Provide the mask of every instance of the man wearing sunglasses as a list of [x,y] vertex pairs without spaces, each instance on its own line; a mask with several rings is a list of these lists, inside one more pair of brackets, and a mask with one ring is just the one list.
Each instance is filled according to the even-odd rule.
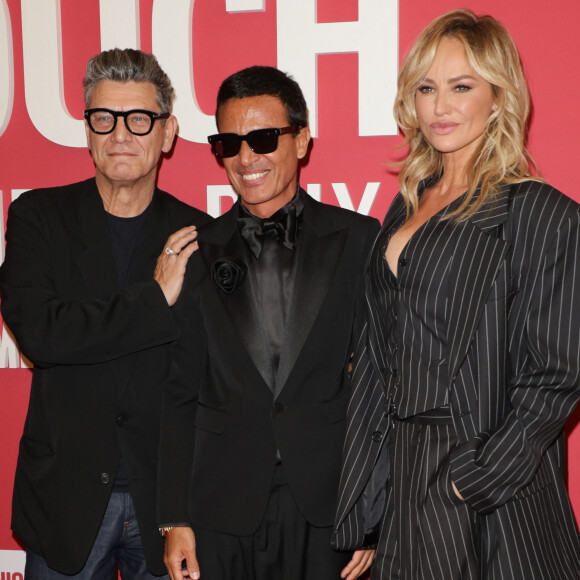
[[225,79],[218,93],[216,119],[219,133],[208,138],[213,152],[223,165],[239,199],[230,211],[200,230],[200,251],[191,258],[182,294],[174,307],[181,333],[173,348],[172,373],[164,388],[159,477],[159,522],[166,539],[166,564],[172,580],[189,577],[211,580],[336,580],[341,576],[353,580],[371,564],[373,550],[361,550],[353,554],[332,551],[330,541],[340,470],[345,418],[349,395],[349,355],[353,347],[355,302],[360,293],[365,257],[379,225],[376,220],[314,201],[298,185],[299,163],[307,155],[310,138],[305,100],[297,83],[274,67],[250,67]]
[[114,49],[93,57],[88,64],[84,81],[86,108],[84,115],[87,141],[95,166],[95,178],[71,185],[27,192],[11,204],[8,218],[6,257],[0,273],[2,314],[24,353],[34,364],[30,403],[20,448],[13,497],[12,529],[27,547],[26,579],[94,578],[116,578],[119,567],[123,579],[158,577],[166,573],[163,561],[163,542],[158,533],[155,515],[157,455],[161,385],[169,369],[170,344],[179,332],[170,310],[179,293],[187,260],[194,250],[195,225],[207,223],[210,218],[155,187],[160,157],[172,149],[177,121],[171,114],[173,87],[153,55],[139,51]]

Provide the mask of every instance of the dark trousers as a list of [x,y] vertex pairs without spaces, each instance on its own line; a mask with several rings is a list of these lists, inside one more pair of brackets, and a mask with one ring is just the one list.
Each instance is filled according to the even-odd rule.
[[139,580],[168,579],[167,575],[161,577],[152,575],[147,568],[141,542],[140,534],[132,499],[129,493],[123,493],[113,492],[110,499],[96,539],[86,563],[82,570],[77,574],[71,576],[62,574],[50,568],[42,557],[29,550],[27,551],[25,573],[26,580],[117,580],[119,571],[123,580]]
[[338,580],[342,569],[350,561],[351,553],[335,552],[330,545],[332,527],[314,527],[304,519],[292,497],[285,478],[283,468],[280,464],[275,470],[270,496],[262,522],[256,532],[250,536],[236,536],[199,529],[195,529],[197,555],[202,578],[212,580]]
[[372,580],[479,580],[479,545],[477,516],[470,507],[456,496],[452,487],[448,456],[457,440],[453,425],[442,422],[395,422],[387,440],[391,470],[391,475],[387,488],[387,505],[376,555],[371,574]]

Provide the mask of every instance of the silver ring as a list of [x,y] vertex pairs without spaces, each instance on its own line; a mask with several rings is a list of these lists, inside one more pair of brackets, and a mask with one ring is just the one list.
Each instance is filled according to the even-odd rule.
[[178,253],[174,251],[171,247],[166,247],[165,249],[165,253],[168,255],[174,254],[177,255]]

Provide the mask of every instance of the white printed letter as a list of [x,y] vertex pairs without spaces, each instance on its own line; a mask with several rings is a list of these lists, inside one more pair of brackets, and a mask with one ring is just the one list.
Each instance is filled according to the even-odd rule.
[[9,123],[12,111],[14,92],[14,69],[10,15],[8,8],[4,0],[0,0],[0,136],[2,135]]
[[344,183],[332,183],[332,187],[339,203],[340,207],[354,211],[356,211],[364,216],[369,214],[377,194],[380,186],[380,182],[369,182],[366,186],[358,208],[359,209],[355,210],[353,203],[346,184]]
[[230,185],[207,185],[207,213],[213,217],[218,217],[222,214],[221,207],[221,197],[231,197],[235,202],[238,198],[238,196]]
[[179,137],[192,142],[207,143],[207,135],[215,133],[215,123],[213,115],[206,115],[200,108],[196,97],[192,53],[192,14],[195,0],[173,0],[169,2],[155,0],[153,5],[152,26],[152,48],[161,66],[171,79],[175,89],[174,113],[178,119],[180,128]]
[[139,4],[138,0],[100,0],[100,20],[101,42],[101,50],[107,50],[115,48],[130,48],[139,49],[140,45],[140,35]]
[[75,147],[87,146],[83,122],[72,117],[68,111],[64,100],[60,0],[54,0],[22,0],[21,6],[22,18],[24,78],[25,86],[25,100],[29,115],[37,130],[46,138],[60,145]]
[[317,136],[317,83],[316,60],[318,54],[357,52],[359,65],[359,132],[360,136],[385,135],[396,135],[397,129],[392,113],[396,89],[398,62],[398,0],[358,0],[359,20],[354,22],[316,23],[316,10],[317,0],[277,0],[278,68],[290,72],[301,86],[309,107],[310,126],[313,136]]

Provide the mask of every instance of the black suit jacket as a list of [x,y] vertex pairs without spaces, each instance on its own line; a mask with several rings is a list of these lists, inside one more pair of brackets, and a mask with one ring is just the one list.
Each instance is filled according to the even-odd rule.
[[13,497],[12,528],[28,547],[44,557],[50,566],[68,575],[79,571],[88,556],[109,499],[121,452],[124,458],[148,564],[153,573],[163,574],[162,545],[155,522],[156,473],[161,385],[169,369],[169,344],[177,335],[177,328],[161,289],[152,278],[156,260],[168,236],[182,226],[207,223],[209,216],[156,189],[140,243],[135,249],[126,291],[117,290],[117,274],[104,209],[94,178],[77,184],[25,193],[11,204],[8,217],[6,258],[0,271],[1,312],[25,355],[34,363],[29,409],[20,446]]
[[[448,292],[449,308],[447,347],[449,401],[458,443],[451,453],[450,476],[471,509],[485,539],[495,547],[482,557],[483,578],[580,578],[580,540],[563,479],[563,426],[580,398],[580,218],[579,205],[547,185],[532,181],[502,188],[496,200],[488,203],[467,221],[457,225],[460,238],[454,252]],[[343,549],[375,541],[368,491],[386,485],[372,477],[384,475],[382,448],[390,422],[388,394],[384,389],[376,347],[378,339],[372,306],[373,296],[367,291],[368,318],[355,359],[355,376],[336,523],[335,545]],[[405,207],[399,195],[388,212],[383,227],[387,228]]]
[[191,258],[185,287],[174,309],[182,334],[173,347],[172,377],[164,389],[159,478],[159,521],[163,523],[189,523],[196,527],[239,535],[251,534],[259,525],[269,494],[271,478],[279,451],[289,485],[302,514],[315,526],[331,526],[336,502],[346,411],[350,389],[348,370],[356,296],[362,289],[363,264],[379,224],[376,220],[315,201],[304,193],[305,204],[297,248],[294,293],[289,309],[287,332],[275,385],[268,385],[263,354],[263,335],[253,306],[251,281],[248,275],[230,294],[221,292],[211,278],[212,268],[224,258],[245,263],[243,241],[237,228],[235,211],[231,211],[200,231],[200,251]]

